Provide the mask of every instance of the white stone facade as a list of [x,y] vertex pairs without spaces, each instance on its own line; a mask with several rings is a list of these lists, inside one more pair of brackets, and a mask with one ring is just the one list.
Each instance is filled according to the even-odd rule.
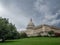
[[29,36],[35,36],[42,35],[42,36],[46,35],[44,36],[48,35],[48,31],[51,31],[52,29],[52,31],[60,33],[60,29],[54,26],[46,25],[44,24],[39,26],[35,26],[33,22],[32,23],[32,18],[27,26],[25,33]]

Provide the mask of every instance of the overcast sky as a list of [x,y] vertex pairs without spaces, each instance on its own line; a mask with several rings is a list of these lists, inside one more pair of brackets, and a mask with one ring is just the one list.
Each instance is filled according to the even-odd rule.
[[16,26],[18,30],[19,32],[20,30],[21,29],[25,29],[30,19],[31,18],[32,18],[35,25],[47,24],[50,25],[60,26],[60,0],[0,0],[0,17],[7,18],[9,18],[9,22],[10,22],[16,25]]

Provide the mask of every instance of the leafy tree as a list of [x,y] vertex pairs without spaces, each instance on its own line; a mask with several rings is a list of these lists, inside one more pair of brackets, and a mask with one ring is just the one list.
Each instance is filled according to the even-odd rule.
[[26,33],[24,32],[20,32],[20,38],[24,38],[28,37]]
[[49,37],[50,36],[54,36],[54,30],[53,32],[52,30],[48,32]]
[[15,25],[14,25],[11,23],[9,23],[8,19],[0,17],[0,38],[2,41],[3,42],[8,39],[16,39],[17,36],[18,38],[18,33],[16,28]]

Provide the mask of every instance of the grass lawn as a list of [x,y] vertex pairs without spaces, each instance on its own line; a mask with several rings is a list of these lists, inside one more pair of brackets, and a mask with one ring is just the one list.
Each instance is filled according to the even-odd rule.
[[60,38],[56,38],[48,37],[50,38],[46,37],[38,37],[34,38],[28,38],[15,40],[7,40],[6,42],[2,43],[0,41],[0,45],[60,45]]

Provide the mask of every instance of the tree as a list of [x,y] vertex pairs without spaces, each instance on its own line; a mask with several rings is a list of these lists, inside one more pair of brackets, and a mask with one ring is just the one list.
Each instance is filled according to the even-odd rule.
[[20,32],[20,38],[24,38],[28,37],[26,33],[24,32]]
[[53,32],[52,30],[48,32],[48,36],[56,36],[54,34],[54,30]]
[[[0,17],[0,40],[1,38],[3,43],[4,41],[10,38],[11,39],[15,38],[16,37],[18,33],[16,28],[15,25],[14,25],[11,23],[9,23],[8,19]],[[12,38],[12,37],[13,37],[14,38]]]

